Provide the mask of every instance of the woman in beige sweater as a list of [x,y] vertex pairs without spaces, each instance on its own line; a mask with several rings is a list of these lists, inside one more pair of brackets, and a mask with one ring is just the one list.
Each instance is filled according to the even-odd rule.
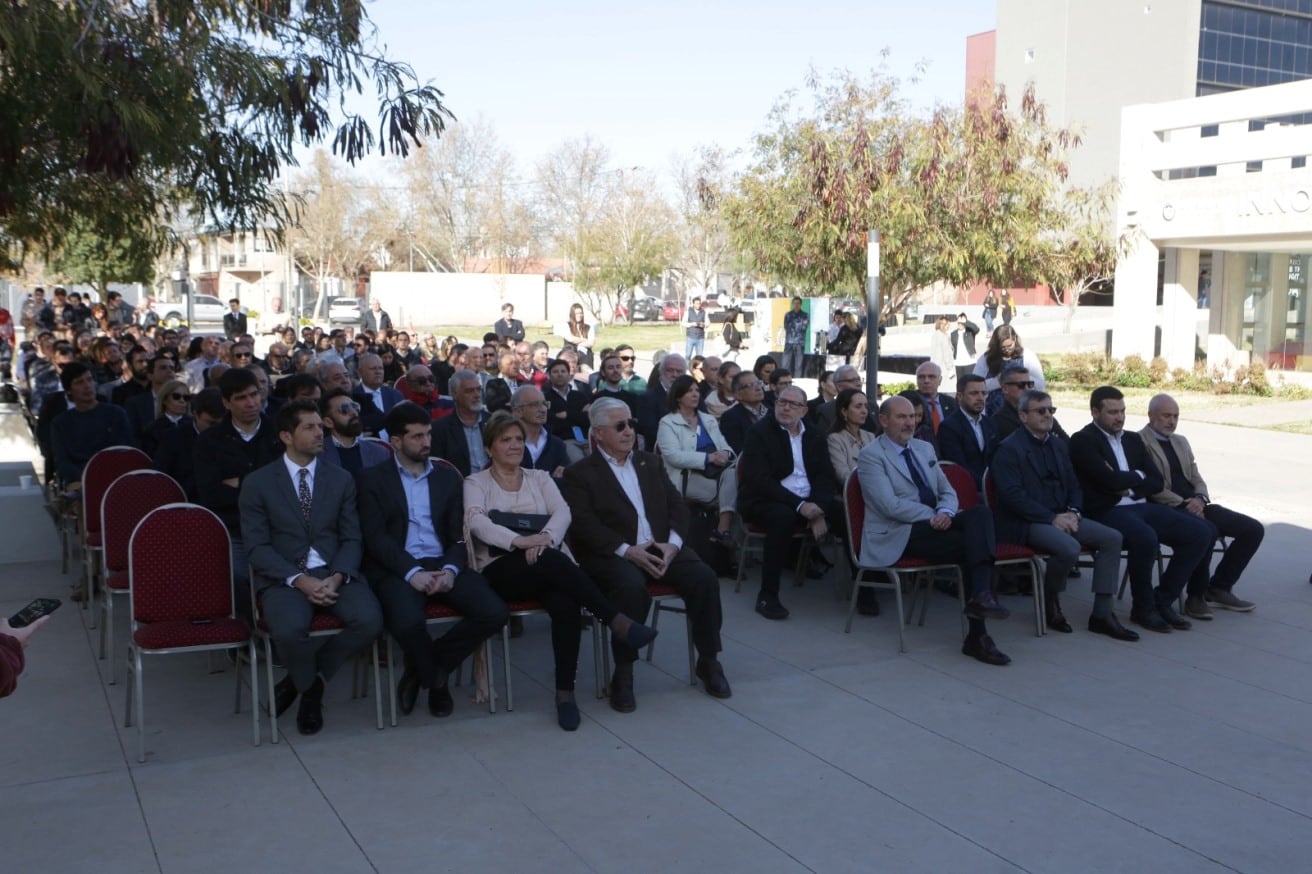
[[506,411],[498,411],[485,424],[482,437],[490,459],[489,467],[467,478],[463,490],[472,566],[487,578],[498,595],[508,602],[538,600],[551,617],[558,723],[564,731],[576,731],[581,721],[574,694],[581,630],[580,608],[587,609],[597,620],[608,624],[612,632],[637,649],[648,645],[658,632],[619,613],[561,547],[571,520],[570,511],[548,472],[521,468],[520,464],[525,450],[525,432],[522,424]]

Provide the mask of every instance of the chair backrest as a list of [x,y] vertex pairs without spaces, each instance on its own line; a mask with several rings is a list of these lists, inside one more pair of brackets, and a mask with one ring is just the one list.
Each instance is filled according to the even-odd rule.
[[941,462],[940,466],[957,496],[959,510],[966,510],[980,504],[980,496],[969,471],[963,466],[950,462]]
[[151,511],[163,505],[186,502],[186,495],[181,486],[169,475],[153,470],[134,470],[119,476],[105,492],[100,508],[105,567],[110,573],[128,570],[131,537],[138,523]]
[[996,484],[991,475],[991,470],[986,468],[982,478],[985,504],[992,510],[996,509],[997,503]]
[[865,506],[857,471],[855,467],[846,480],[843,494],[844,512],[847,528],[849,548],[854,565],[860,566],[861,539],[864,524]]
[[360,440],[378,444],[387,449],[390,455],[395,456],[395,450],[390,441],[377,437],[361,436]]
[[101,450],[93,455],[84,468],[82,483],[82,518],[86,532],[99,532],[101,523],[99,510],[105,492],[116,479],[123,474],[135,470],[148,469],[152,466],[150,457],[140,450],[129,446],[113,446]]
[[133,622],[191,621],[233,616],[230,540],[225,526],[213,512],[197,505],[181,503],[165,505],[150,512],[139,522],[131,537],[129,565]]

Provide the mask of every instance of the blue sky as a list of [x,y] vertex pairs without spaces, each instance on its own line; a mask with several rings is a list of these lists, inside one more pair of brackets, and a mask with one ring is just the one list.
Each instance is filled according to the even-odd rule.
[[569,0],[547,5],[514,0],[477,4],[423,4],[408,0],[377,0],[366,7],[391,57],[411,63],[421,81],[430,81],[445,93],[448,106],[461,118],[486,117],[520,163],[521,172],[566,139],[589,133],[609,146],[615,166],[667,169],[672,154],[688,154],[704,143],[747,149],[775,100],[788,89],[801,87],[808,68],[865,71],[878,65],[880,49],[890,48],[890,70],[906,80],[920,59],[930,62],[925,77],[905,92],[918,105],[960,101],[964,89],[965,37],[995,27],[995,0],[960,0],[836,2],[832,0],[732,2],[669,0],[659,5]]

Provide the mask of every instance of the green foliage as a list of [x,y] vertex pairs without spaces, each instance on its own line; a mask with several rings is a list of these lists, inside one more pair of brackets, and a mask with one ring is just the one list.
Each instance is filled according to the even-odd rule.
[[1283,399],[1294,400],[1307,400],[1312,399],[1312,390],[1298,383],[1282,383],[1277,392],[1277,396]]
[[917,389],[917,384],[913,381],[902,382],[885,385],[881,385],[882,397],[887,398],[892,397],[899,394],[904,391]]
[[65,235],[63,244],[50,265],[53,271],[66,277],[72,282],[92,284],[97,288],[103,301],[108,283],[148,283],[153,279],[155,260],[148,233],[137,233],[117,238],[106,238],[96,233],[93,223],[84,217],[77,217]]
[[1121,361],[1114,376],[1113,384],[1123,387],[1150,387],[1152,383],[1152,376],[1147,364],[1140,355],[1130,355]]
[[[1222,395],[1238,394],[1271,397],[1276,393],[1268,379],[1266,369],[1260,362],[1237,369],[1229,380],[1220,368],[1208,368],[1204,362],[1198,362],[1192,370],[1177,368],[1168,372],[1168,365],[1160,356],[1147,363],[1140,356],[1132,355],[1120,360],[1110,359],[1099,353],[1074,353],[1065,355],[1048,356],[1044,363],[1045,379],[1049,385],[1070,388],[1092,388],[1103,385],[1114,385],[1118,387],[1207,392]],[[1281,396],[1299,397],[1299,386],[1282,386]],[[1289,395],[1284,394],[1287,389],[1293,389]]]
[[[185,217],[226,227],[283,224],[287,217],[275,184],[281,166],[294,163],[294,148],[332,140],[333,150],[352,162],[372,151],[405,155],[421,136],[439,134],[450,116],[435,87],[418,84],[411,69],[387,58],[377,45],[359,0],[285,0],[277,3],[216,0],[157,0],[151,3],[92,3],[85,0],[32,0],[0,6],[0,143],[0,260],[12,266],[30,245],[55,252],[79,218],[93,236],[113,241],[138,234],[158,250],[169,244],[169,222]],[[372,84],[380,107],[376,127],[349,109],[349,102]]]

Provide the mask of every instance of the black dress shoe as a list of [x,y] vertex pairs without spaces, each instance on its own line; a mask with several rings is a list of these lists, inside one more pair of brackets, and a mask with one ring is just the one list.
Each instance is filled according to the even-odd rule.
[[428,703],[430,714],[439,718],[445,718],[452,714],[454,707],[454,702],[449,690],[448,684],[444,682],[440,685],[435,685],[429,690]]
[[1162,619],[1172,628],[1178,630],[1190,630],[1193,624],[1188,620],[1179,615],[1172,605],[1162,604],[1158,606],[1158,612]]
[[998,650],[994,642],[990,636],[986,634],[964,638],[962,649],[962,653],[990,665],[1003,666],[1011,662],[1010,657]]
[[732,693],[722,667],[717,659],[699,659],[695,670],[696,676],[702,680],[706,692],[713,697],[720,699],[726,699],[731,697]]
[[286,676],[274,686],[274,706],[276,716],[282,716],[295,701],[298,695],[295,686],[290,677]]
[[625,643],[636,650],[650,645],[655,639],[659,631],[636,621],[631,623],[624,637]]
[[787,619],[790,614],[788,610],[784,607],[776,596],[763,596],[758,598],[755,607],[756,612],[764,617],[771,620],[782,620]]
[[305,735],[315,735],[323,728],[322,699],[324,684],[321,678],[316,677],[315,684],[301,695],[297,718],[297,727],[300,734]]
[[1139,634],[1124,627],[1113,613],[1104,618],[1095,617],[1091,616],[1088,622],[1088,631],[1099,634],[1103,634],[1120,641],[1139,641]]
[[1007,619],[1010,615],[1009,610],[1002,606],[992,592],[984,592],[968,600],[965,610],[966,616],[976,619]]
[[1132,610],[1130,616],[1131,622],[1153,631],[1161,633],[1170,633],[1171,627],[1154,607],[1147,610]]
[[630,713],[636,710],[636,697],[634,691],[633,678],[631,667],[629,671],[622,672],[617,668],[611,679],[609,700],[611,708],[621,713]]
[[1054,608],[1047,611],[1046,620],[1047,627],[1052,630],[1063,633],[1073,633],[1073,628],[1059,608]]
[[410,670],[405,670],[398,683],[397,689],[398,707],[400,712],[404,715],[408,715],[414,710],[420,688],[420,683],[417,673]]
[[864,587],[859,590],[857,600],[857,612],[862,615],[875,616],[880,615],[880,609],[875,590],[867,587]]
[[575,700],[557,701],[556,705],[559,727],[568,732],[576,731],[581,723],[581,715]]

